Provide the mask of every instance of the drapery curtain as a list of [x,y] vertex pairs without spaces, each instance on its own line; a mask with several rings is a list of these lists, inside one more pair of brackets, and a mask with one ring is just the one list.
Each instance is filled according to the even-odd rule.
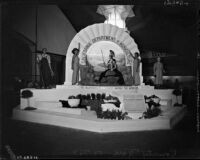
[[104,15],[108,20],[109,15],[114,12],[114,13],[118,13],[122,16],[120,17],[125,20],[128,17],[134,17],[135,15],[132,9],[133,7],[133,5],[99,5],[97,11],[97,13]]

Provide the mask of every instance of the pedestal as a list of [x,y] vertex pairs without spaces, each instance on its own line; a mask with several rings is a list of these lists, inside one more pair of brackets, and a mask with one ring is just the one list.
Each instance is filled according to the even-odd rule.
[[142,112],[146,111],[147,105],[145,102],[144,97],[145,96],[139,93],[137,94],[125,94],[123,97],[125,111],[131,113],[144,113]]
[[25,109],[27,107],[35,107],[35,98],[33,97],[29,98],[21,98],[20,101],[20,109]]

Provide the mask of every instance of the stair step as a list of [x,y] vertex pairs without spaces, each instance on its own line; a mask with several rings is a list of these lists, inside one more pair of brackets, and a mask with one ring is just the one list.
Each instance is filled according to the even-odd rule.
[[82,111],[86,109],[82,109],[76,108],[77,109],[69,108],[57,107],[51,108],[53,107],[42,107],[44,108],[39,108],[39,110],[50,111],[61,113],[73,114],[77,115],[81,115]]
[[43,109],[48,108],[55,108],[62,107],[62,103],[58,101],[36,101],[35,104],[36,108],[40,108],[42,109],[45,108]]

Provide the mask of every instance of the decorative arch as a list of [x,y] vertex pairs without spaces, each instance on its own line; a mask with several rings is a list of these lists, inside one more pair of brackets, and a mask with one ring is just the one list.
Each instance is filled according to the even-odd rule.
[[79,43],[81,44],[80,48],[80,52],[79,56],[80,60],[80,65],[86,65],[87,57],[87,53],[90,47],[94,44],[101,41],[109,41],[116,45],[118,45],[123,51],[125,55],[126,61],[126,66],[131,66],[132,60],[132,58],[130,58],[130,54],[134,54],[136,52],[140,53],[137,45],[134,40],[125,30],[113,25],[109,24],[99,23],[101,24],[97,24],[91,25],[83,29],[78,33],[76,35],[71,42],[68,48],[66,58],[66,73],[65,78],[66,76],[65,83],[67,85],[71,85],[72,74],[71,65],[72,56],[73,56],[71,52],[73,48],[77,48]]

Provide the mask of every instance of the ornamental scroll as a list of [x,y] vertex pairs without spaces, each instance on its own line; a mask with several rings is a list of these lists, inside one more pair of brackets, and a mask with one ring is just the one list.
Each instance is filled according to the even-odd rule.
[[132,62],[132,59],[128,57],[130,57],[130,51],[122,41],[121,43],[118,39],[117,41],[116,38],[111,36],[100,36],[95,38],[94,38],[89,42],[86,44],[83,50],[80,55],[80,64],[82,65],[86,65],[87,63],[86,64],[87,58],[87,52],[90,47],[95,43],[101,41],[110,41],[116,44],[122,49],[125,54],[126,60],[126,66],[131,66]]

